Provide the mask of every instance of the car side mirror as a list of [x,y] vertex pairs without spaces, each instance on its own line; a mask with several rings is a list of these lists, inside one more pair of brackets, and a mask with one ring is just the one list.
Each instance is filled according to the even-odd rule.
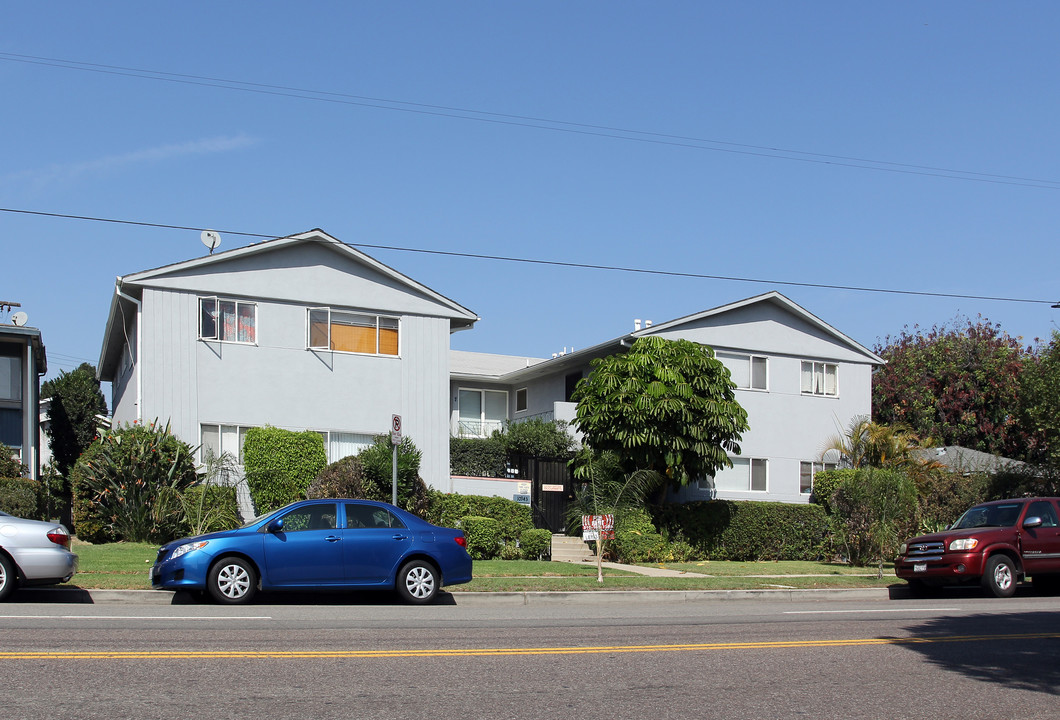
[[1042,518],[1037,516],[1033,516],[1026,518],[1023,524],[1023,527],[1028,528],[1036,528],[1042,526],[1043,522]]
[[268,525],[266,529],[268,533],[273,533],[273,534],[282,532],[284,527],[284,520],[281,518],[272,521]]

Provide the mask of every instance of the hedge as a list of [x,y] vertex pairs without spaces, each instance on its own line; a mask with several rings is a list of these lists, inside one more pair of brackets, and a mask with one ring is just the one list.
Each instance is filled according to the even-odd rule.
[[491,438],[463,438],[451,437],[450,442],[450,470],[451,474],[460,476],[502,478],[506,476],[507,453],[506,443],[499,433],[495,433]]
[[530,507],[501,497],[434,493],[431,502],[427,520],[435,524],[446,527],[458,527],[462,518],[469,516],[492,518],[498,522],[499,539],[504,543],[514,543],[519,540],[524,530],[534,529]]
[[824,556],[829,523],[825,511],[818,505],[791,504],[772,502],[713,500],[656,506],[651,509],[655,524],[671,541],[680,540],[687,542],[696,557],[724,560],[817,560]]
[[464,533],[467,544],[467,550],[473,560],[486,560],[496,557],[503,543],[500,537],[500,524],[495,518],[474,516],[466,516],[461,519],[459,524]]
[[243,449],[245,476],[257,514],[264,514],[306,497],[306,490],[327,464],[322,435],[314,431],[294,432],[270,426],[252,428],[247,431]]
[[40,497],[42,492],[40,483],[28,478],[16,477],[17,478],[0,477],[0,511],[6,512],[12,515],[29,519],[40,519]]
[[529,529],[522,532],[519,538],[519,546],[521,553],[521,558],[529,560],[537,560],[543,557],[551,555],[551,548],[552,532],[546,529]]

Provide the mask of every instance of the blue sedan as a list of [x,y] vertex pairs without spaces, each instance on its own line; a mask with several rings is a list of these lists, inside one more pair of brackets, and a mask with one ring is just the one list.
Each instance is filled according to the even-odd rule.
[[299,501],[236,529],[181,539],[162,546],[150,574],[155,589],[205,591],[220,603],[247,603],[257,591],[329,589],[392,589],[408,602],[420,604],[432,602],[442,586],[469,582],[472,578],[472,565],[462,530],[438,527],[390,504],[365,500],[325,500]]

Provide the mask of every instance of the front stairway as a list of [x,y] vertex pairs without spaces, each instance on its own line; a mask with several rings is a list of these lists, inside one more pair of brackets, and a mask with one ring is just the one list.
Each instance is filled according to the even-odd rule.
[[562,534],[553,534],[551,545],[551,560],[555,562],[577,562],[592,561],[595,557],[587,544],[579,537],[573,537]]

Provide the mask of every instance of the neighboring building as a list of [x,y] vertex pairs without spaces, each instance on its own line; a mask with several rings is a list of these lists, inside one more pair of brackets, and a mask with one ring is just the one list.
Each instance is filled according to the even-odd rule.
[[964,475],[969,475],[981,473],[988,474],[993,474],[1003,470],[1017,470],[1025,465],[1024,462],[960,446],[945,446],[941,447],[918,449],[913,451],[913,456],[922,461],[936,463],[943,466],[949,471]]
[[29,470],[30,478],[39,479],[41,442],[39,401],[40,379],[47,371],[46,354],[39,329],[25,326],[2,324],[0,328],[0,442],[14,450],[18,458]]
[[421,474],[429,484],[444,488],[449,478],[448,402],[450,333],[474,326],[476,314],[318,229],[117,278],[98,365],[98,379],[112,383],[113,422],[169,422],[173,432],[191,445],[239,456],[247,428],[268,425],[298,431],[320,431],[331,461],[355,453],[391,428],[392,415],[402,415],[404,435],[411,437],[422,452]]
[[[772,292],[660,324],[636,323],[633,331],[602,344],[546,359],[505,356],[457,351],[451,352],[451,432],[456,436],[484,437],[505,424],[535,417],[572,422],[576,406],[569,401],[576,383],[589,372],[591,359],[623,352],[638,338],[653,334],[670,339],[685,339],[711,346],[738,386],[737,399],[747,412],[750,429],[740,443],[743,454],[731,458],[734,466],[681,491],[674,498],[681,501],[715,498],[807,502],[827,438],[841,431],[855,415],[871,415],[871,374],[883,359],[777,292]],[[510,495],[511,483],[454,478],[457,491],[464,487]]]

